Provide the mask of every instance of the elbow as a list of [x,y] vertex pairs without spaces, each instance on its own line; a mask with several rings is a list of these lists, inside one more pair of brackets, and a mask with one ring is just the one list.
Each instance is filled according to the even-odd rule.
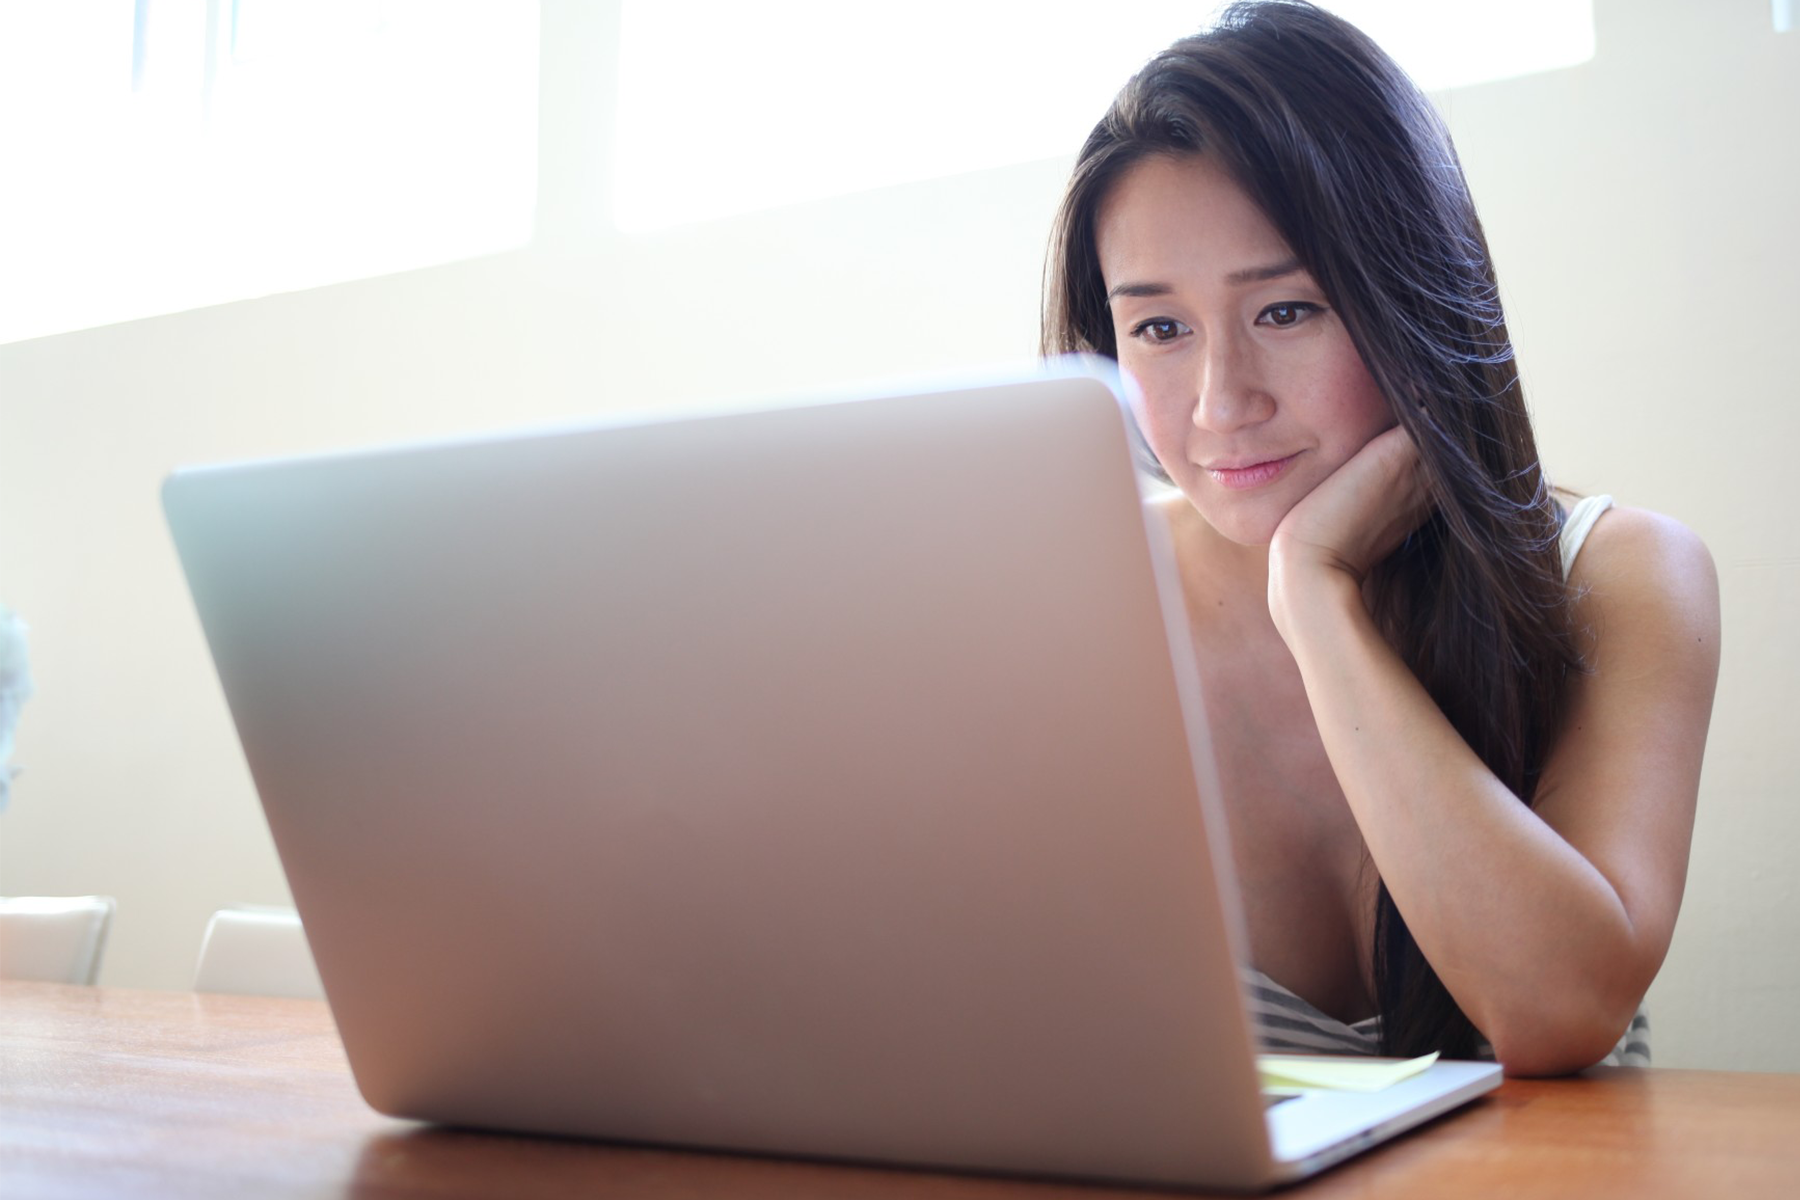
[[1541,973],[1522,987],[1494,997],[1485,1012],[1468,1014],[1487,1039],[1495,1057],[1509,1076],[1536,1077],[1568,1075],[1596,1065],[1614,1051],[1628,1030],[1661,963],[1661,957],[1624,952],[1611,955],[1591,954],[1578,969]]
[[1594,1065],[1610,1054],[1627,1031],[1638,1007],[1635,999],[1627,1004],[1597,1002],[1560,1006],[1560,1011],[1539,1011],[1498,1023],[1488,1036],[1496,1058],[1509,1076],[1536,1077],[1568,1075]]
[[1617,1040],[1616,1036],[1598,1042],[1581,1039],[1554,1042],[1542,1040],[1521,1045],[1495,1046],[1495,1056],[1507,1075],[1514,1077],[1550,1077],[1570,1075],[1596,1064],[1615,1047]]

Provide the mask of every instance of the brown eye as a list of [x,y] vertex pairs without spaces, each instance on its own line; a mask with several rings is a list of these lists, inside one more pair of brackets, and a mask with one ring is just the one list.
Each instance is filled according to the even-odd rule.
[[1321,310],[1317,305],[1301,302],[1285,302],[1269,306],[1259,314],[1258,323],[1283,328],[1294,326],[1313,313]]
[[1185,331],[1180,322],[1170,319],[1151,319],[1140,323],[1131,330],[1131,337],[1155,343],[1165,343],[1175,340]]

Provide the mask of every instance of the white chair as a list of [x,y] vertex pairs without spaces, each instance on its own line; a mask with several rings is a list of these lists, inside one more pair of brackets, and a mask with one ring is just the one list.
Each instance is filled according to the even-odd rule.
[[116,903],[112,896],[82,896],[78,897],[0,897],[0,978],[92,985],[96,976]]
[[323,998],[324,991],[298,915],[293,909],[245,906],[220,910],[212,915],[203,938],[194,984],[194,991],[300,998]]

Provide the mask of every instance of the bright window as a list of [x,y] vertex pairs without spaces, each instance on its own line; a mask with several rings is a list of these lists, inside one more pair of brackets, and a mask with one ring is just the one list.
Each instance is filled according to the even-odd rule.
[[0,5],[0,285],[0,342],[424,266],[518,246],[530,239],[536,189],[537,5],[522,0],[47,0]]
[[[906,4],[868,5],[832,0],[685,0],[624,0],[615,176],[615,219],[624,230],[641,231],[916,180],[1073,153],[1123,81],[1158,48],[1196,29],[1208,6],[1188,0],[1142,0],[1130,5],[1096,5],[1090,0],[909,0]],[[1591,0],[1342,0],[1327,5],[1364,27],[1429,90],[1459,86],[1580,63],[1595,52]]]

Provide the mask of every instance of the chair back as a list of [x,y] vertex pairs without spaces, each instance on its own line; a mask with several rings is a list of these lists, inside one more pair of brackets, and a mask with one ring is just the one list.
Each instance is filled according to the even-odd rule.
[[301,998],[324,998],[323,988],[298,915],[293,909],[247,907],[222,909],[212,915],[204,935],[194,982],[195,991]]
[[75,897],[0,897],[0,978],[92,985],[96,977],[117,900],[109,896],[79,896]]

